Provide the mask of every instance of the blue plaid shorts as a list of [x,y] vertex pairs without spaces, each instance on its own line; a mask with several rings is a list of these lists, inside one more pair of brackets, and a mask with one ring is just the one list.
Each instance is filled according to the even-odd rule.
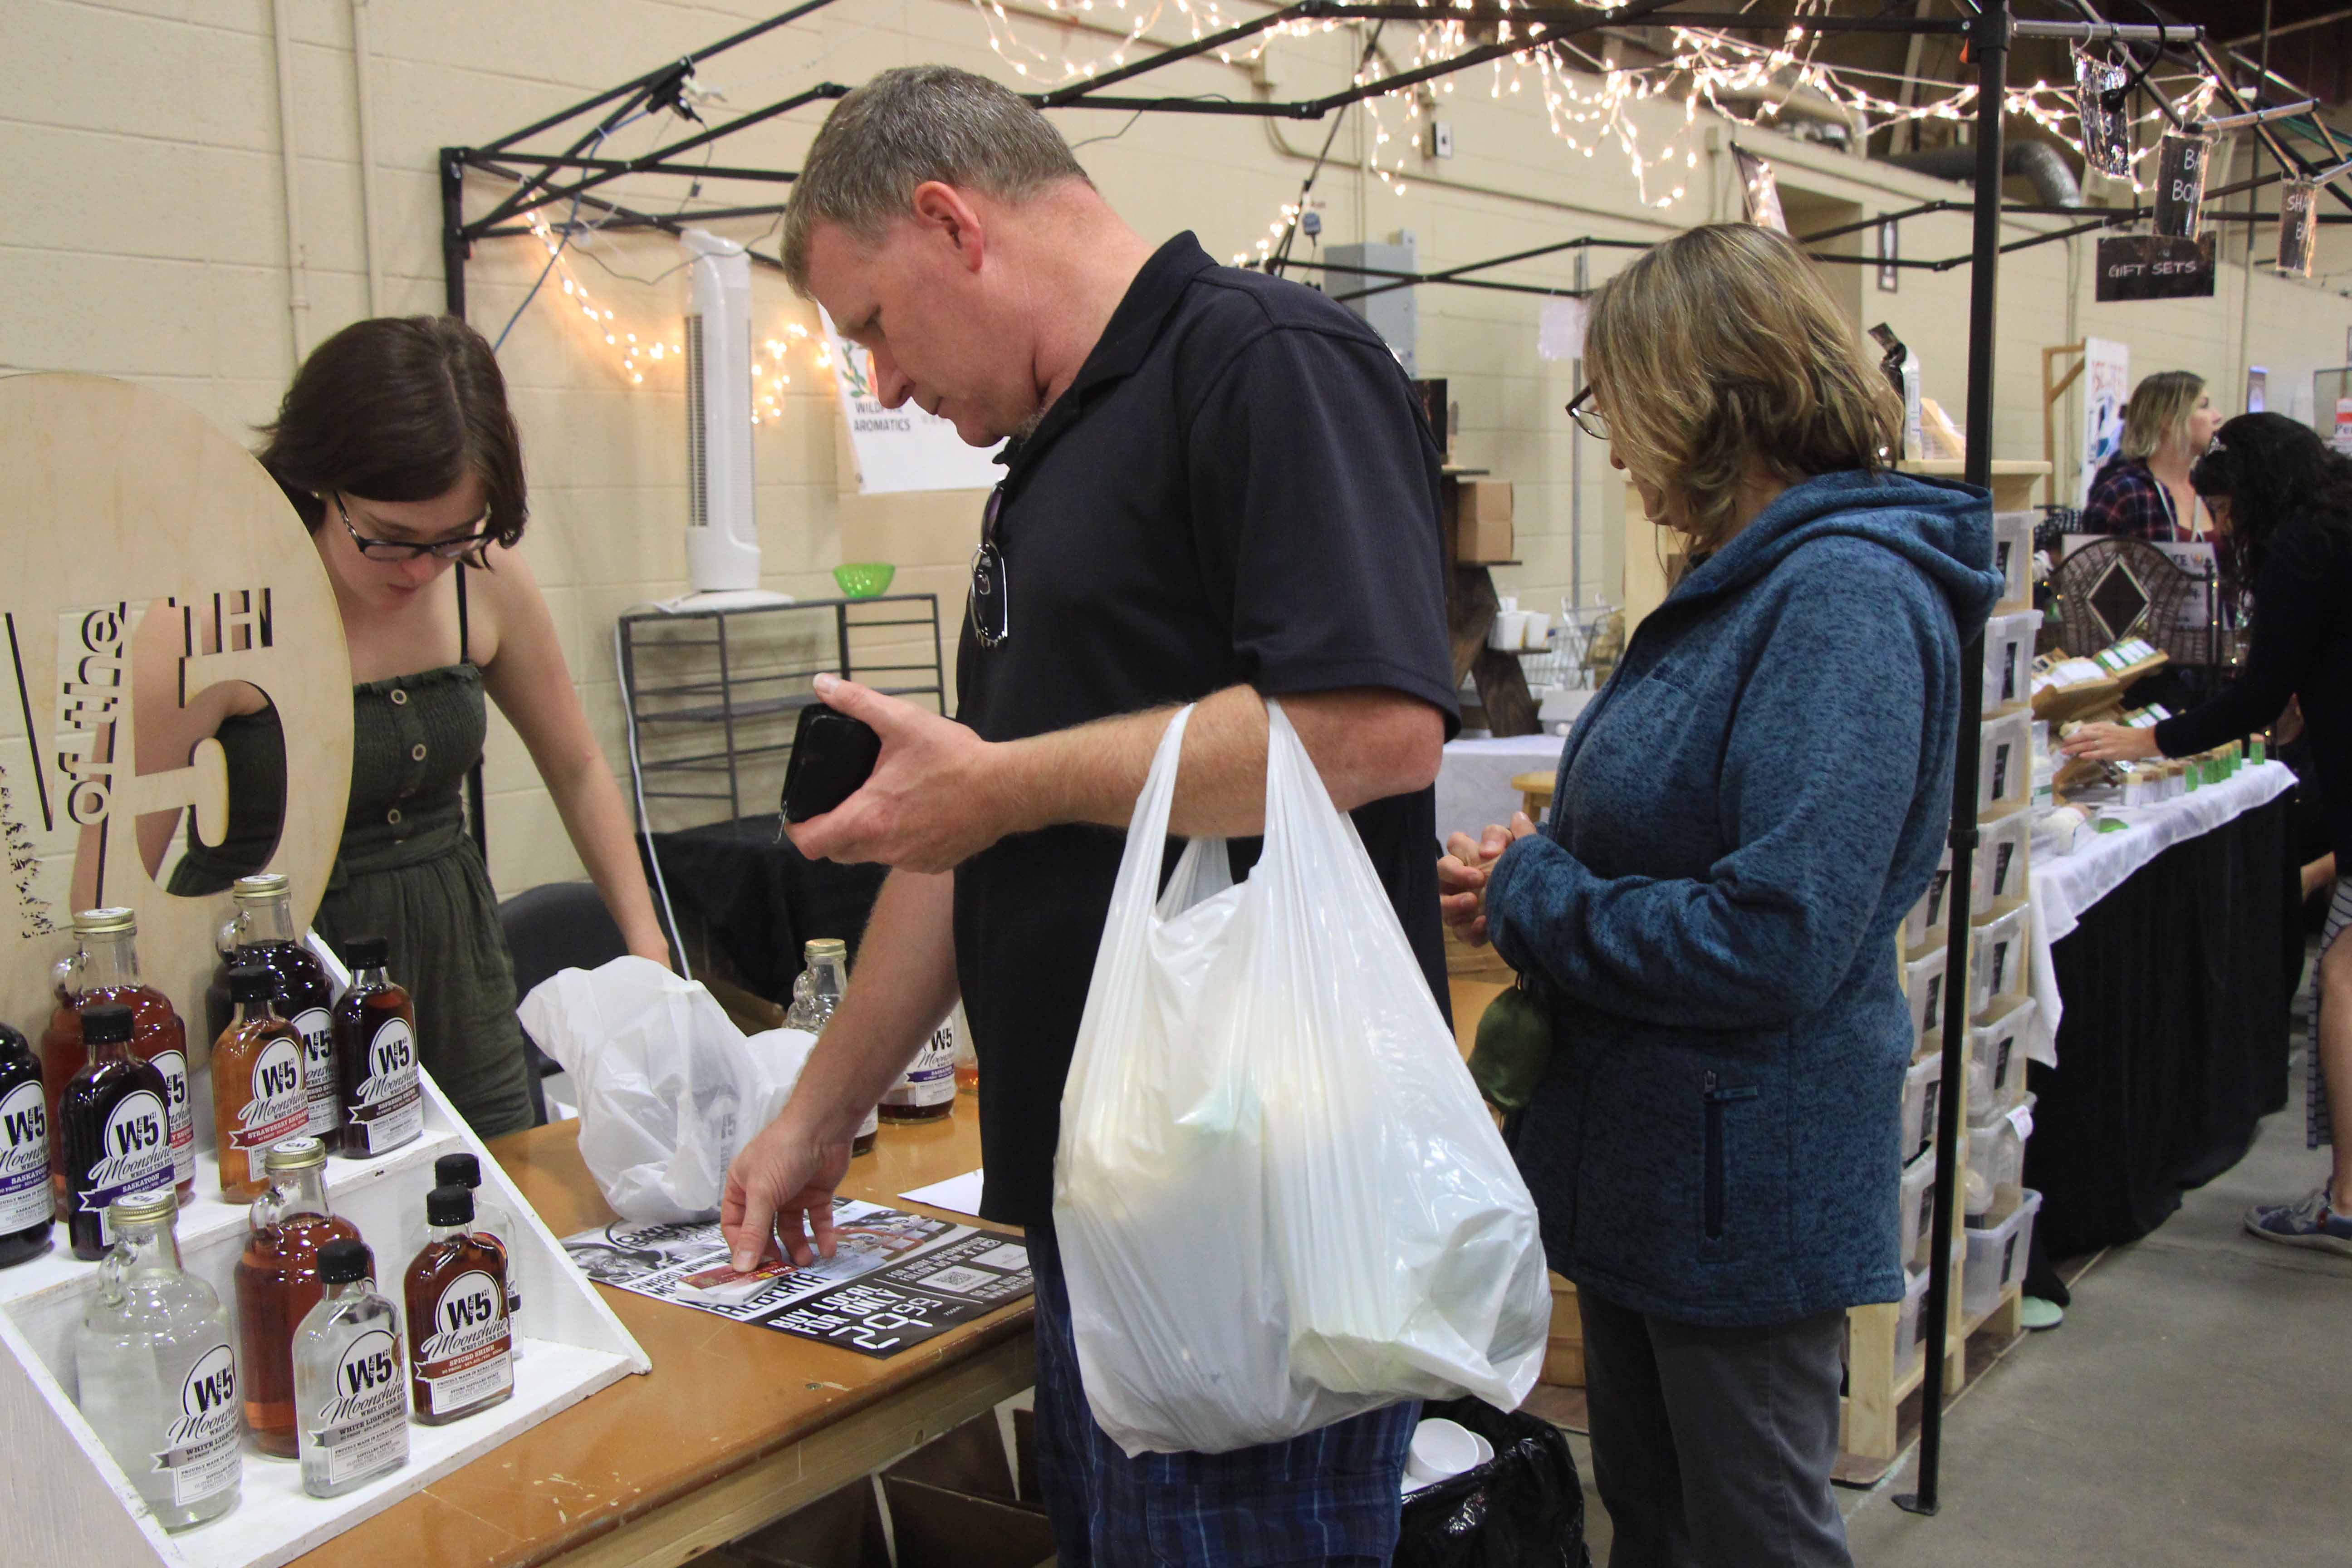
[[1292,1440],[1220,1454],[1148,1454],[1130,1458],[1095,1423],[1081,1384],[1066,1286],[1052,1229],[1034,1225],[1026,1235],[1035,1287],[1035,1406],[1040,1487],[1055,1534],[1061,1568],[1376,1568],[1389,1563],[1398,1540],[1402,1466],[1420,1408],[1413,1401],[1346,1420]]

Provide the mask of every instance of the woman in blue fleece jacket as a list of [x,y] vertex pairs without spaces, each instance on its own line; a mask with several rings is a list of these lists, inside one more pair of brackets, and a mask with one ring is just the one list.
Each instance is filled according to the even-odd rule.
[[1594,297],[1586,347],[1592,388],[1570,411],[1629,473],[1652,520],[1689,540],[1693,568],[1633,635],[1615,674],[1567,740],[1548,827],[1490,828],[1483,845],[1458,837],[1442,867],[1449,920],[1471,941],[1489,940],[1549,1005],[1556,1047],[1512,1145],[1539,1208],[1549,1262],[1580,1288],[1596,1479],[1616,1531],[1612,1565],[1849,1563],[1829,1478],[1837,1452],[1844,1308],[1898,1299],[1899,1100],[1912,1036],[1897,978],[1895,932],[1938,860],[1948,809],[1964,647],[2000,593],[1983,491],[1887,472],[1900,408],[1798,250],[1779,233],[1730,224],[1686,232],[1646,253]]

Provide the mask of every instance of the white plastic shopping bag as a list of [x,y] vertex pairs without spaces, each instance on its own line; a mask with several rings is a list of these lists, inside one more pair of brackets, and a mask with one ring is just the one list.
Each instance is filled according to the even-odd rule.
[[1095,1418],[1126,1451],[1220,1451],[1286,1438],[1403,1398],[1475,1395],[1515,1409],[1538,1375],[1551,1305],[1534,1205],[1470,1079],[1353,824],[1334,807],[1280,705],[1272,701],[1264,855],[1243,885],[1232,886],[1223,840],[1192,840],[1162,896],[1155,897],[1187,710],[1170,725],[1133,816],[1063,1099],[1054,1205],[1082,1377]]
[[625,1219],[656,1224],[708,1218],[718,1214],[727,1171],[740,1146],[774,1119],[785,1103],[814,1042],[806,1031],[780,1029],[745,1037],[705,987],[633,954],[592,970],[565,969],[534,988],[517,1011],[534,1041],[571,1075],[580,1098],[580,1152],[609,1204]]

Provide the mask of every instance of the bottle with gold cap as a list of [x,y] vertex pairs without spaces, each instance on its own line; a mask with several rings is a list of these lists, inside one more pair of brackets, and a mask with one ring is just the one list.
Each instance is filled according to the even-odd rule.
[[75,1403],[164,1529],[183,1530],[225,1514],[238,1500],[242,1467],[238,1370],[222,1303],[209,1283],[183,1270],[175,1233],[176,1194],[169,1185],[113,1202],[107,1214],[113,1243],[101,1266],[98,1295],[74,1337]]
[[194,1144],[185,1025],[166,995],[142,980],[136,950],[137,917],[129,908],[110,907],[79,911],[73,918],[73,950],[51,973],[58,1002],[41,1044],[50,1124],[57,1125],[59,1096],[87,1059],[80,1022],[83,1011],[95,1004],[121,1003],[133,1013],[132,1056],[154,1066],[163,1079],[174,1184],[184,1203],[194,1199]]
[[308,948],[294,920],[289,879],[280,872],[240,878],[231,887],[236,915],[223,928],[217,943],[225,956],[221,982],[225,990],[227,967],[256,964],[269,970],[278,981],[276,1009],[303,1040],[303,1086],[308,1108],[307,1132],[332,1149],[340,1146],[340,1099],[331,1012],[333,994],[323,965]]
[[[820,1035],[845,994],[847,983],[846,942],[839,939],[810,939],[804,945],[804,967],[793,984],[793,1000],[785,1018],[785,1026]],[[853,1143],[853,1156],[866,1153],[877,1145],[879,1122],[878,1108],[868,1110],[856,1131]]]
[[361,1240],[357,1226],[331,1213],[325,1184],[326,1151],[320,1140],[303,1135],[274,1145],[265,1159],[270,1188],[253,1205],[247,1242],[235,1269],[247,1421],[261,1451],[281,1458],[298,1458],[299,1445],[292,1351],[294,1331],[326,1293],[318,1266],[320,1248],[337,1239]]

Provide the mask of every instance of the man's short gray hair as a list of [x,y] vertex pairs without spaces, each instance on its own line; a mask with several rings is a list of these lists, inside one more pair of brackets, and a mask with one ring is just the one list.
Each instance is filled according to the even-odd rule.
[[1059,132],[1031,104],[1002,84],[954,68],[932,65],[887,70],[844,98],[827,118],[810,147],[784,214],[781,247],[786,275],[796,290],[806,293],[810,243],[819,225],[836,224],[870,247],[879,242],[892,219],[909,213],[916,187],[932,180],[1006,200],[1020,200],[1049,184],[1073,179],[1091,184]]

